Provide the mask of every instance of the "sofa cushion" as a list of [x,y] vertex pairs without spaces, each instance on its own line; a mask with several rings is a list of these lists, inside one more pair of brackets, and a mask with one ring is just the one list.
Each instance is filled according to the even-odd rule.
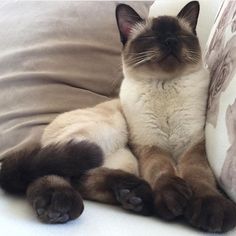
[[[0,1],[0,8],[0,136],[0,159],[8,152],[23,148],[38,141],[45,126],[60,113],[70,110],[94,105],[116,95],[122,78],[120,55],[121,45],[115,19],[115,12],[116,2],[108,2],[60,1],[56,2],[34,1]],[[151,2],[131,2],[130,4],[142,15],[147,16]]]
[[230,197],[236,202],[236,1],[225,1],[218,16],[212,31],[209,41],[208,49],[205,57],[207,66],[209,67],[211,76],[211,82],[209,90],[209,95],[206,130],[206,138],[207,150],[209,161],[221,186]]

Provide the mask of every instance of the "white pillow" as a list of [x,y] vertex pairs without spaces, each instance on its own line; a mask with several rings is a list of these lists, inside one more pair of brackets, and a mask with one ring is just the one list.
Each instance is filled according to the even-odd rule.
[[[203,52],[205,51],[206,47],[206,43],[208,38],[216,16],[219,8],[223,0],[199,0],[200,6],[200,11],[198,23],[197,28],[197,32]],[[156,17],[162,15],[171,15],[176,16],[179,12],[190,0],[156,0],[153,4],[150,9],[149,16],[152,17]]]
[[209,44],[205,59],[211,75],[211,82],[209,90],[209,96],[206,129],[206,145],[209,162],[220,185],[231,198],[236,202],[236,91],[236,11],[236,1],[225,1],[225,2],[217,18],[209,39]]

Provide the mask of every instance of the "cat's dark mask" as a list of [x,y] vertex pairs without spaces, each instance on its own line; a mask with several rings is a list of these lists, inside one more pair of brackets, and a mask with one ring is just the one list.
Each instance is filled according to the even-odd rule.
[[124,45],[123,50],[123,60],[126,66],[132,68],[139,68],[161,70],[168,73],[172,73],[186,69],[187,66],[192,66],[198,64],[201,59],[201,52],[198,39],[196,35],[196,28],[199,12],[199,3],[196,1],[192,1],[183,8],[176,17],[168,16],[162,16],[155,18],[145,20],[141,18],[137,12],[129,6],[125,4],[119,4],[116,9],[116,15],[117,23],[120,34],[121,41]]

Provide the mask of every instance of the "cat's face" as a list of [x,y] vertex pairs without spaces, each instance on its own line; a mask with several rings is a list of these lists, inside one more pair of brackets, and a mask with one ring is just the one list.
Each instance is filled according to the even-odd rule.
[[185,6],[176,17],[166,16],[161,16],[153,19],[143,20],[133,9],[126,5],[122,4],[117,6],[116,12],[118,27],[120,32],[121,40],[124,46],[122,54],[123,64],[126,70],[134,74],[139,75],[144,74],[151,77],[155,77],[163,79],[168,79],[183,74],[189,73],[198,68],[201,61],[201,52],[198,39],[196,35],[196,27],[199,11],[199,6],[198,2],[194,1]]

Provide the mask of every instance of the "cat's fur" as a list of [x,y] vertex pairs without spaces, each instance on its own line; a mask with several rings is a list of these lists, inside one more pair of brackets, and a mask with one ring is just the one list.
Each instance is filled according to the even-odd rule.
[[222,232],[232,229],[236,224],[236,207],[232,202],[221,195],[217,189],[215,179],[209,167],[206,157],[204,139],[204,129],[207,92],[209,81],[209,77],[202,65],[201,52],[196,33],[196,27],[199,11],[199,2],[193,1],[185,6],[176,17],[165,16],[152,19],[144,20],[131,8],[124,4],[118,5],[116,11],[117,21],[123,47],[122,55],[124,78],[121,88],[120,99],[113,100],[87,109],[72,111],[59,116],[46,128],[39,146],[31,151],[18,153],[6,158],[3,163],[0,175],[1,186],[8,192],[27,192],[27,197],[42,221],[52,223],[61,223],[77,217],[82,213],[83,209],[81,194],[83,198],[114,204],[121,204],[124,208],[140,214],[146,215],[154,213],[164,219],[171,220],[183,215],[190,224],[205,231],[216,232]]

